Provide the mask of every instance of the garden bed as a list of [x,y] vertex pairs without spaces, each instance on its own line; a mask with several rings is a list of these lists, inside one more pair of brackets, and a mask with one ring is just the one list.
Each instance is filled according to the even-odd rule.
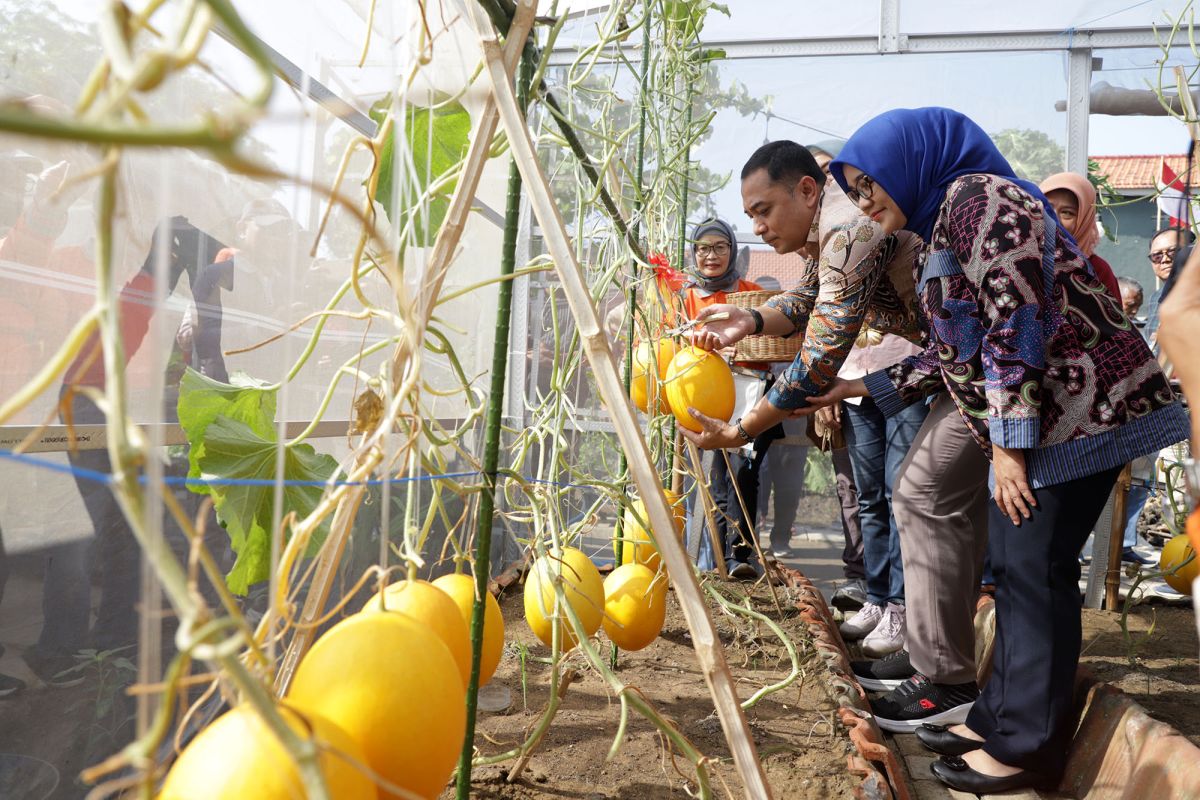
[[[616,758],[605,761],[619,720],[619,703],[576,656],[570,662],[579,667],[580,678],[573,683],[550,730],[515,784],[506,781],[512,762],[475,769],[472,796],[482,798],[631,798],[683,797],[695,791],[694,772],[687,760],[668,752],[655,728],[633,712]],[[774,796],[793,798],[851,798],[862,779],[848,771],[847,758],[854,750],[829,692],[826,663],[815,655],[811,636],[796,607],[797,590],[775,587],[784,611],[782,617],[774,608],[764,584],[751,593],[754,608],[778,622],[797,647],[803,673],[790,687],[764,698],[746,714]],[[699,751],[709,758],[712,782],[716,796],[742,796],[742,789],[705,682],[701,675],[682,612],[672,591],[661,638],[642,651],[620,654],[618,677],[639,691],[677,725]],[[549,666],[532,659],[550,654],[525,625],[519,586],[511,587],[501,598],[509,648],[492,683],[512,691],[512,704],[502,713],[481,713],[476,740],[483,755],[505,752],[520,744],[548,701]],[[709,597],[710,608],[742,699],[790,674],[791,663],[786,650],[768,628],[753,626],[744,619],[730,620]],[[713,582],[726,597],[738,597],[750,590],[748,584]],[[528,648],[522,677],[520,647]]]

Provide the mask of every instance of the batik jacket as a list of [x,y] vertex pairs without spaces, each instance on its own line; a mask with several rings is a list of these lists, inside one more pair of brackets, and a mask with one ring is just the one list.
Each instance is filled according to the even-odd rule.
[[960,177],[948,187],[924,265],[920,267],[918,291],[931,336],[925,352],[863,378],[882,413],[890,414],[933,392],[948,389],[977,441],[990,456],[991,444],[1026,450],[1026,468],[1032,486],[1052,485],[1116,467],[1187,437],[1188,418],[1142,337],[1098,279],[1069,237],[1059,235],[1056,225],[1044,216],[1042,204],[1008,179],[978,174]]
[[919,237],[905,232],[895,235],[885,235],[879,225],[862,214],[831,178],[826,183],[808,240],[817,246],[819,254],[816,260],[808,260],[800,284],[770,299],[766,305],[786,315],[804,339],[800,352],[771,388],[767,398],[778,408],[792,409],[806,406],[806,398],[819,394],[836,375],[864,324],[883,333],[893,333],[924,345],[914,284],[915,263],[922,246]]

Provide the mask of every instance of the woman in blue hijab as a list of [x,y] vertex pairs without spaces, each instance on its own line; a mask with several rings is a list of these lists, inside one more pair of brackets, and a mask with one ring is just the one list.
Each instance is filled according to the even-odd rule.
[[[1080,648],[1078,551],[1096,522],[1121,467],[1130,460],[1186,438],[1189,420],[1141,337],[1103,287],[1035,184],[1019,179],[983,130],[966,116],[943,107],[893,110],[871,120],[853,135],[830,166],[832,176],[858,207],[890,233],[902,229],[921,235],[929,249],[917,283],[931,338],[927,351],[856,381],[839,381],[813,404],[826,404],[851,396],[871,396],[886,415],[933,393],[946,390],[992,464],[994,482],[987,537],[996,581],[996,637],[992,677],[959,726],[921,725],[943,701],[943,688],[919,672],[872,704],[881,727],[915,730],[927,747],[944,755],[931,768],[945,784],[982,795],[1056,780],[1070,743],[1073,682]],[[915,571],[971,570],[974,555],[928,530],[925,548],[941,566],[909,563],[910,550],[903,549],[909,591]],[[918,667],[910,612],[910,645],[914,670]]]

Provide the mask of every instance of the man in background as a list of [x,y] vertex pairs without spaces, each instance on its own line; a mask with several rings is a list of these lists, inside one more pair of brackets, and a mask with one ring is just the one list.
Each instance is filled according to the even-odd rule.
[[1148,257],[1155,275],[1159,282],[1159,287],[1150,297],[1145,305],[1146,319],[1144,334],[1150,342],[1152,347],[1157,351],[1157,332],[1159,325],[1158,307],[1169,291],[1176,260],[1182,262],[1187,256],[1180,253],[1181,249],[1191,244],[1193,237],[1190,231],[1180,228],[1166,228],[1157,232],[1151,240]]

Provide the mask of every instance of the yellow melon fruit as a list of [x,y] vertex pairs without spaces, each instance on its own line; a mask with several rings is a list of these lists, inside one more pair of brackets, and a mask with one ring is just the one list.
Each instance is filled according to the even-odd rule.
[[[642,499],[635,499],[623,517],[621,541],[614,541],[614,554],[621,565],[635,563],[647,565],[651,570],[658,570],[661,562],[660,554],[649,533],[637,517],[648,521],[645,507]],[[686,520],[686,507],[680,495],[668,490],[663,490],[667,500],[671,507],[676,536],[682,539]]]
[[670,362],[678,351],[678,347],[673,339],[665,338],[658,341],[655,365],[651,364],[651,357],[655,350],[650,342],[643,342],[638,345],[633,354],[630,388],[630,396],[638,410],[648,413],[649,398],[657,392],[658,398],[658,413],[665,414],[671,413],[665,392],[659,383],[665,379]]
[[[500,661],[503,652],[505,631],[503,618],[497,600],[489,593],[485,593],[485,609],[479,685],[484,686],[491,680]],[[466,624],[469,633],[475,598],[475,581],[471,576],[459,573],[452,573],[434,580],[432,584],[450,596],[457,606]]]
[[[1192,582],[1200,573],[1200,557],[1196,557],[1196,552],[1192,547],[1186,534],[1180,534],[1175,536],[1164,545],[1160,558],[1160,569],[1165,572],[1163,579],[1176,591],[1186,595],[1191,593]],[[1177,570],[1172,575],[1170,570]]]
[[[603,582],[596,567],[586,555],[576,548],[566,547],[560,551],[549,553],[538,558],[527,575],[524,593],[524,607],[527,623],[535,635],[547,646],[551,646],[554,620],[556,595],[553,580],[561,572],[564,591],[567,601],[578,616],[587,635],[593,635],[600,627],[604,602]],[[560,646],[564,652],[577,644],[573,628],[569,623],[564,609],[559,615]]]
[[361,612],[368,613],[385,610],[406,614],[426,626],[443,640],[454,658],[461,674],[464,688],[469,681],[471,665],[471,648],[468,627],[455,601],[438,587],[424,580],[404,580],[387,585],[382,599],[379,592],[364,604]]
[[641,564],[627,564],[617,568],[604,580],[605,606],[604,629],[610,640],[619,647],[628,651],[640,650],[652,643],[660,634],[665,620],[667,593],[666,575],[657,574],[648,567]]
[[[299,769],[272,731],[251,706],[243,703],[214,720],[187,745],[168,773],[158,798],[164,800],[291,800],[306,796]],[[348,800],[374,800],[378,797],[374,782],[358,765],[366,764],[363,748],[340,727],[319,714],[280,707],[280,712],[291,729],[304,738],[312,737],[320,749],[319,762],[330,797]]]
[[[447,646],[435,633],[406,615],[394,611],[352,615],[326,632],[298,664],[288,694],[288,702],[303,711],[313,711],[340,726],[362,749],[370,769],[391,783],[423,798],[434,798],[442,791],[457,762],[465,733],[465,692],[457,665]],[[390,800],[397,796],[380,787],[380,797]]]
[[702,414],[726,423],[734,411],[735,403],[735,392],[732,372],[724,360],[718,355],[693,346],[680,349],[670,363],[665,379],[666,396],[672,412],[680,425],[694,432],[702,432],[702,425],[689,413],[688,408],[694,408]]

